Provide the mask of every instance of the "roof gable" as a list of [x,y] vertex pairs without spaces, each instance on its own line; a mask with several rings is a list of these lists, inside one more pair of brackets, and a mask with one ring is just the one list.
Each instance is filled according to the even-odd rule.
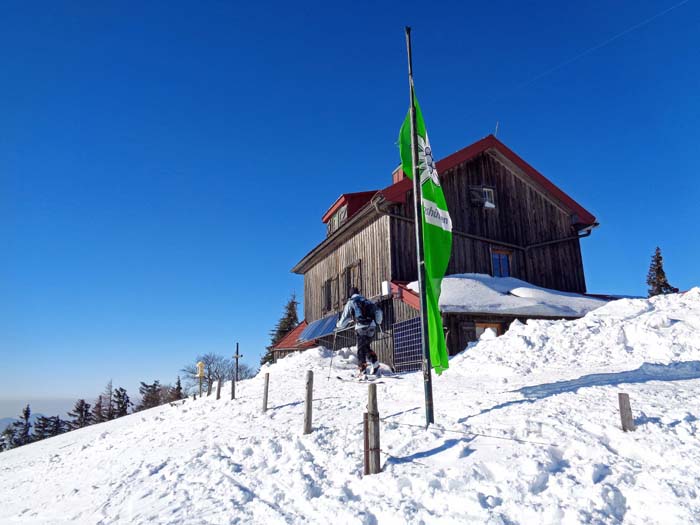
[[567,208],[578,217],[577,224],[591,225],[596,222],[595,217],[553,183],[494,136],[490,135],[438,161],[436,166],[439,174],[443,174],[458,165],[465,162],[490,149],[495,149],[519,168],[531,180]]

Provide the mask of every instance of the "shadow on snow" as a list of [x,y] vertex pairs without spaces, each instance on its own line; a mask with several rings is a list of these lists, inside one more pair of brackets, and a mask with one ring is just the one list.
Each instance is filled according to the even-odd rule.
[[460,419],[460,423],[482,414],[510,406],[525,403],[531,403],[537,400],[560,394],[576,392],[581,388],[600,386],[614,386],[620,384],[643,383],[651,381],[674,381],[696,379],[700,378],[700,361],[689,361],[664,364],[645,363],[635,370],[612,373],[589,374],[576,379],[524,387],[511,392],[521,394],[525,398],[505,402],[483,410],[476,414]]

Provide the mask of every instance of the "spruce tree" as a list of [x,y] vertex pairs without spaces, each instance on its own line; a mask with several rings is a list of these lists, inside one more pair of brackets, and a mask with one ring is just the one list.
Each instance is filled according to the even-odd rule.
[[99,395],[97,399],[96,399],[92,408],[92,423],[100,423],[106,420],[103,400],[103,396]]
[[113,398],[114,404],[115,413],[115,417],[122,417],[128,414],[129,407],[134,405],[130,400],[126,390],[122,386],[114,390]]
[[9,424],[5,429],[0,436],[0,451],[10,450],[8,449],[14,448],[15,444],[16,428],[15,430],[14,424]]
[[34,427],[32,437],[32,441],[38,441],[50,437],[51,418],[43,416],[38,416],[34,423]]
[[15,427],[14,446],[21,446],[31,442],[31,437],[30,433],[32,425],[30,421],[31,411],[29,403],[23,410],[19,420],[11,424]]
[[68,423],[71,430],[85,427],[93,423],[93,417],[90,410],[90,404],[86,403],[84,399],[80,399],[75,404],[73,411],[67,414],[73,419]]
[[273,347],[285,336],[295,328],[299,323],[297,311],[298,302],[293,292],[290,298],[284,308],[284,312],[274,329],[270,331],[271,344],[266,349],[266,353],[261,357],[260,366],[273,362]]
[[654,254],[652,258],[647,277],[648,292],[648,296],[651,297],[658,295],[674,293],[678,293],[679,289],[670,285],[667,279],[663,266],[663,259],[660,248],[657,246]]
[[180,400],[184,398],[182,385],[181,384],[180,376],[177,376],[176,384],[172,392],[172,400],[175,401]]
[[63,420],[58,415],[53,417],[48,418],[49,422],[47,427],[48,437],[53,437],[66,432],[69,430],[68,422]]
[[142,397],[141,401],[136,408],[137,411],[148,409],[158,406],[162,403],[161,398],[162,393],[160,384],[158,380],[151,384],[143,382],[140,383],[139,393],[140,393]]

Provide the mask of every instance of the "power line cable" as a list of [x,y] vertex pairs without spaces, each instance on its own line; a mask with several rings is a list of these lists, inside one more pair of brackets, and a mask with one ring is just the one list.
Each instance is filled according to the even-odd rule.
[[659,12],[652,16],[618,33],[598,44],[591,47],[564,61],[559,64],[548,69],[521,84],[517,85],[515,89],[519,89],[533,83],[541,78],[561,69],[591,53],[608,45],[626,35],[646,25],[689,2],[691,0],[682,0],[682,1],[664,10]]
[[691,1],[689,0],[683,0],[665,9],[638,23],[633,25],[601,42],[584,50],[570,58],[554,66],[547,69],[527,80],[516,85],[506,92],[491,98],[490,103],[504,97],[511,92],[519,90],[577,61],[593,52],[605,47],[613,42],[634,31],[649,24],[659,18]]

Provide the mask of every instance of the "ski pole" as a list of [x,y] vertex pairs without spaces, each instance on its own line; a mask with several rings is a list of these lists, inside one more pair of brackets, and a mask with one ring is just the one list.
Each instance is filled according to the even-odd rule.
[[334,335],[333,344],[332,355],[330,363],[328,376],[327,380],[330,380],[330,378],[332,370],[332,364],[335,353],[337,336],[337,330],[338,329],[334,330]]

